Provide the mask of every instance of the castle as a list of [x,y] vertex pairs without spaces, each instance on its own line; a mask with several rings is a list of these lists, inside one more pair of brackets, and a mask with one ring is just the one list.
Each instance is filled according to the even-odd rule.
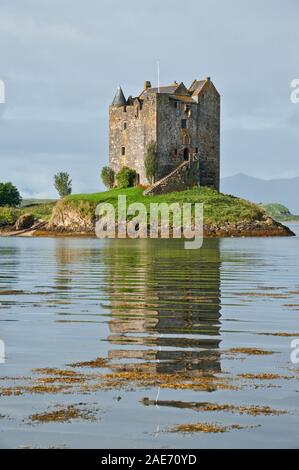
[[[137,173],[137,183],[148,185],[145,170],[144,161],[149,143],[154,142],[156,147],[157,168],[154,182],[164,181],[164,187],[169,174],[175,183],[175,189],[185,189],[190,183],[182,173],[188,168],[193,176],[193,185],[208,186],[219,190],[220,164],[220,96],[209,77],[203,80],[194,80],[189,89],[182,83],[175,82],[168,86],[153,88],[150,82],[145,82],[144,89],[138,97],[126,99],[120,86],[117,91],[109,110],[109,158],[110,166],[116,174],[123,166],[133,168]],[[195,161],[198,171],[192,168]]]

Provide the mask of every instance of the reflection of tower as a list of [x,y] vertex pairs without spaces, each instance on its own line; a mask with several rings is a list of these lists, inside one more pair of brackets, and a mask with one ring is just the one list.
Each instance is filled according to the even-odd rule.
[[[111,316],[109,322],[111,334],[107,340],[116,347],[109,351],[110,366],[114,369],[124,369],[137,368],[160,373],[171,373],[191,370],[195,373],[203,370],[220,371],[219,337],[220,323],[220,269],[219,240],[205,240],[204,247],[200,250],[184,250],[182,241],[174,240],[131,240],[110,242],[105,258],[109,260],[110,280]],[[135,363],[126,363],[130,360],[135,359]],[[139,366],[137,360],[143,361]]]

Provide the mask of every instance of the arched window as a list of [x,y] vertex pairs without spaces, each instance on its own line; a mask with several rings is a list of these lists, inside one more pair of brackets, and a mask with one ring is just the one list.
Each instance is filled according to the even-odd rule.
[[183,139],[184,146],[185,145],[189,145],[190,143],[190,139],[188,135],[185,135]]

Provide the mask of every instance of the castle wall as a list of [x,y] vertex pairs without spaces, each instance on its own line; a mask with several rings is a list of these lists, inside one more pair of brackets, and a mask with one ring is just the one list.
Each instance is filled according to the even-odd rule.
[[[139,176],[139,180],[141,184],[148,184],[145,174],[144,161],[148,145],[152,140],[156,142],[156,95],[151,94],[141,103],[136,99],[132,105],[125,106],[111,106],[109,110],[109,128],[110,132],[109,139],[109,158],[111,168],[117,173],[123,166],[127,166],[136,170]],[[125,147],[125,155],[122,155],[122,148]],[[126,130],[124,127],[126,122]]]
[[219,190],[220,184],[220,96],[212,83],[208,82],[199,96],[198,105],[198,119],[197,134],[199,153],[201,156],[200,163],[201,173],[201,177],[200,181],[202,186],[209,186]]
[[[180,102],[166,95],[158,95],[157,103],[157,124],[158,128],[157,133],[157,147],[158,165],[157,180],[167,175],[183,162],[183,150],[186,147],[183,143],[184,134],[188,134],[188,131],[181,129],[181,120],[185,118],[184,109],[184,105]],[[195,103],[191,108],[196,109],[197,105]],[[193,116],[190,120],[191,121],[195,120]]]
[[[157,140],[158,168],[157,179],[162,178],[168,174],[184,161],[184,149],[188,149],[190,156],[198,152],[201,156],[200,165],[201,170],[200,179],[200,185],[213,187],[219,190],[220,158],[220,97],[217,91],[212,84],[208,82],[200,95],[198,103],[192,103],[176,100],[174,95],[170,97],[166,95],[158,95],[157,114]],[[186,129],[182,129],[182,119],[186,119]],[[175,108],[175,101],[177,104]]]

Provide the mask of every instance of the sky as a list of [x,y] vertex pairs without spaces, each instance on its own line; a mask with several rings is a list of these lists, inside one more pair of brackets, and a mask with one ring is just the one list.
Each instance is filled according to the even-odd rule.
[[160,83],[167,84],[178,80],[188,85],[194,80],[210,76],[222,96],[221,131],[221,177],[242,173],[266,179],[298,176],[299,120],[299,104],[295,105],[290,100],[292,80],[299,78],[299,4],[298,0],[224,0],[187,0],[181,1],[171,0],[100,0],[0,0],[0,78],[5,84],[5,104],[0,104],[0,181],[13,181],[25,197],[54,197],[53,175],[60,171],[69,171],[73,181],[73,192],[95,192],[104,189],[100,179],[100,168],[108,163],[108,109],[118,85],[122,85],[125,95],[138,95],[142,90],[145,79],[157,84],[157,60],[160,64]]

